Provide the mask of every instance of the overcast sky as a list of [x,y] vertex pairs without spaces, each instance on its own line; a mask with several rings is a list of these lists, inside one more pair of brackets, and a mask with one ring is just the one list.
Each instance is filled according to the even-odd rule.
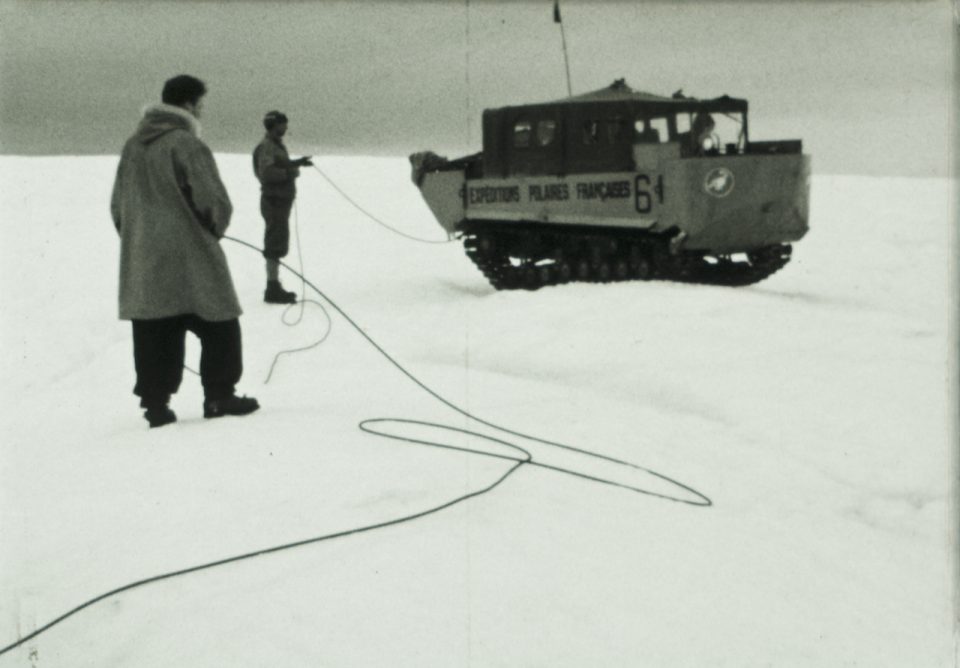
[[[276,107],[292,118],[287,143],[294,152],[401,154],[429,148],[451,156],[479,150],[482,108],[554,99],[567,94],[560,26],[552,21],[552,0],[507,1],[475,0],[417,2],[324,2],[106,1],[0,0],[0,153],[117,153],[146,103],[158,101],[164,79],[186,72],[206,80],[210,91],[205,103],[204,137],[216,151],[250,151],[260,137],[262,113]],[[632,87],[666,95],[680,88],[696,98],[728,94],[750,100],[752,139],[802,138],[817,173],[946,175],[950,145],[954,22],[949,0],[862,2],[616,2],[560,0],[574,94],[600,88],[623,76]]]

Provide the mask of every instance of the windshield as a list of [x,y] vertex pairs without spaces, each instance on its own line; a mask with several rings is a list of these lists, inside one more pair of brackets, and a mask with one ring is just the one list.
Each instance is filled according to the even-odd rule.
[[742,112],[715,112],[708,114],[704,112],[685,112],[677,114],[676,120],[678,133],[689,133],[693,128],[699,137],[693,141],[700,141],[700,150],[710,153],[736,153],[744,151],[745,142],[743,116]]

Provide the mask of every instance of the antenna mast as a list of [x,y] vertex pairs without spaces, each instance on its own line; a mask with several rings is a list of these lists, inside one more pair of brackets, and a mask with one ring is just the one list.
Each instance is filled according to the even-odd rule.
[[465,83],[466,93],[465,106],[466,128],[466,136],[468,151],[471,144],[470,115],[471,111],[470,84],[470,0],[465,0]]
[[554,0],[554,22],[559,24],[560,28],[565,67],[568,96],[572,96],[572,91],[568,56],[565,37],[565,34],[560,11],[559,0]]

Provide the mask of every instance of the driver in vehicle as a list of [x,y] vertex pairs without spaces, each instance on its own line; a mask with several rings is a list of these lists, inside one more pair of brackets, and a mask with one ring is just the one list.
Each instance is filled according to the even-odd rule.
[[681,155],[686,156],[691,156],[702,155],[705,151],[704,143],[706,139],[710,138],[715,128],[715,122],[710,114],[706,112],[698,112],[694,117],[690,131],[678,134],[678,138],[681,143]]

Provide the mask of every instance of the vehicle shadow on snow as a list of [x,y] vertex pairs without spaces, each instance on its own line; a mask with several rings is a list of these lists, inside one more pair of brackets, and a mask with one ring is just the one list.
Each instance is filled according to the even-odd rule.
[[433,283],[441,288],[447,293],[457,295],[462,295],[474,297],[485,297],[499,292],[487,283],[476,282],[468,284],[459,283],[451,280],[441,280]]

